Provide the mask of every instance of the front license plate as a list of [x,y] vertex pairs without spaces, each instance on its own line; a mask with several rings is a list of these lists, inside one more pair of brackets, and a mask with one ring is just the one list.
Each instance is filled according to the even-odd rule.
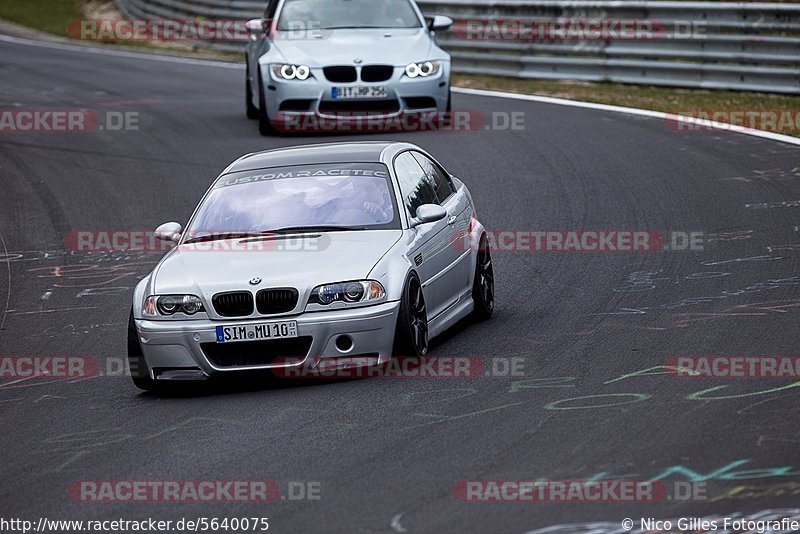
[[298,337],[296,320],[287,322],[265,323],[259,324],[224,326],[216,326],[216,343],[225,343],[251,341],[257,341]]
[[332,87],[332,99],[358,99],[381,98],[386,98],[388,94],[385,86],[345,86],[341,87]]

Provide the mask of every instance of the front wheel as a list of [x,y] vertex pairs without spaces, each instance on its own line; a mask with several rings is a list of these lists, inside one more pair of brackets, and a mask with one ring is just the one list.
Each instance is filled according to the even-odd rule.
[[258,73],[259,101],[258,117],[259,125],[259,131],[262,135],[267,136],[276,133],[273,127],[267,110],[265,93],[263,79],[260,68],[259,69]]
[[443,112],[438,113],[442,120],[440,124],[443,129],[447,129],[451,128],[453,124],[452,109],[452,91],[448,88],[448,97],[445,109]]
[[477,255],[476,268],[472,292],[474,304],[474,313],[475,317],[481,320],[488,319],[492,315],[494,308],[494,274],[489,243],[487,238],[484,234],[481,238]]
[[406,281],[403,291],[395,335],[393,352],[395,356],[409,356],[424,357],[428,351],[428,327],[427,314],[423,291],[419,279],[415,273],[411,273]]
[[253,98],[254,94],[252,90],[252,86],[250,76],[249,59],[247,63],[246,78],[246,86],[245,90],[246,104],[246,114],[248,119],[259,119],[259,110],[253,104]]
[[131,375],[134,385],[140,389],[146,391],[153,391],[156,387],[156,383],[151,377],[141,347],[133,316],[133,310],[131,309],[128,325],[128,361]]

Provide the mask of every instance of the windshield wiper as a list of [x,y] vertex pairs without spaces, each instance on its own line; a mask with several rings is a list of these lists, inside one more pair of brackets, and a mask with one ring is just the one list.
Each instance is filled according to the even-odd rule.
[[289,227],[265,231],[261,232],[261,235],[277,234],[300,233],[321,232],[350,231],[365,230],[365,227],[326,226],[297,226],[293,227]]
[[255,237],[263,235],[261,232],[232,232],[230,233],[219,233],[206,235],[193,238],[186,240],[183,244],[188,244],[231,239],[237,239],[251,237]]
[[396,29],[391,27],[385,26],[376,26],[366,25],[364,26],[336,26],[322,27],[318,29],[323,30],[328,30],[349,29]]
[[365,227],[326,226],[296,226],[270,230],[252,232],[236,232],[211,234],[189,239],[183,243],[188,244],[233,239],[252,238],[267,237],[271,235],[281,234],[340,231],[352,231],[365,230]]

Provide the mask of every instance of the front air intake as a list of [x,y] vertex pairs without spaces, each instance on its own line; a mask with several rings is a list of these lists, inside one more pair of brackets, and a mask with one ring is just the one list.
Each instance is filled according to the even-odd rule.
[[291,311],[296,307],[298,299],[298,293],[296,289],[292,288],[283,288],[279,289],[265,289],[258,292],[256,296],[256,306],[259,313],[263,315],[286,313]]
[[333,66],[329,67],[324,67],[323,72],[327,80],[336,83],[351,83],[357,81],[357,73],[355,67],[349,66]]
[[240,292],[236,292],[220,293],[213,296],[212,301],[215,310],[217,314],[223,317],[242,317],[252,315],[254,306],[253,301],[253,295],[249,292],[244,291]]

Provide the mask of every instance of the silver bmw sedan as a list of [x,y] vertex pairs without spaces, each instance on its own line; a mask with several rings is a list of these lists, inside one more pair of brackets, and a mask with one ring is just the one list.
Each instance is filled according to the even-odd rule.
[[494,274],[487,232],[476,216],[474,202],[464,182],[448,173],[429,153],[409,143],[365,142],[325,144],[280,149],[247,155],[234,162],[214,181],[186,225],[167,223],[156,229],[156,236],[176,245],[135,288],[128,330],[128,358],[135,385],[149,390],[166,381],[193,380],[246,371],[344,365],[375,366],[397,355],[419,358],[428,354],[429,340],[470,314],[486,319],[494,310]]

